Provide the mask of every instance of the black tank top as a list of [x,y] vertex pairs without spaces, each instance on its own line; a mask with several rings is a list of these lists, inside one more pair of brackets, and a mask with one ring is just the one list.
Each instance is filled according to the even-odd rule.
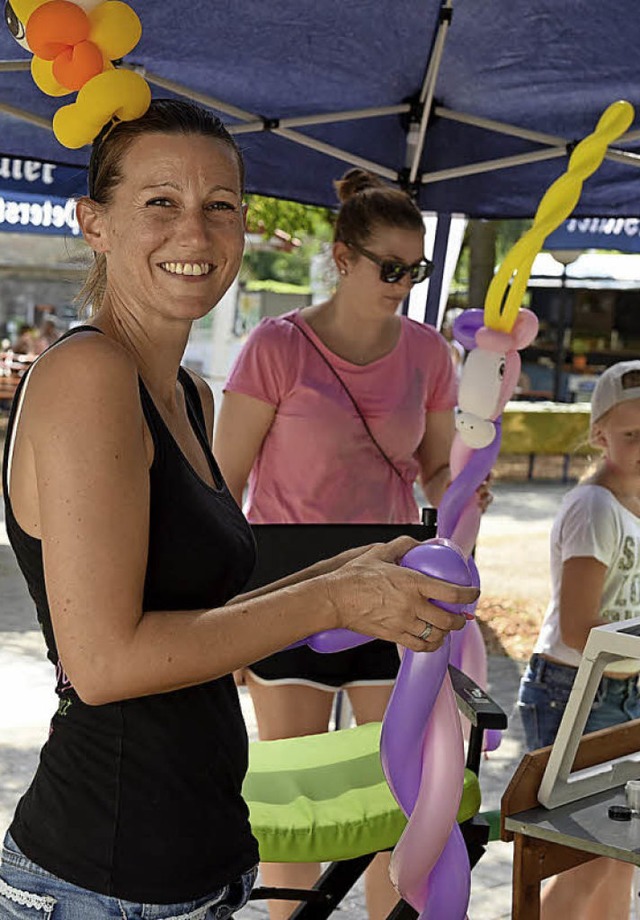
[[[8,492],[7,463],[23,381],[15,396],[6,438],[3,478],[7,533],[34,601],[50,659],[56,668],[59,702],[34,780],[18,805],[10,833],[28,858],[64,880],[108,896],[144,903],[172,903],[199,898],[229,882],[258,862],[257,844],[251,834],[241,788],[247,765],[247,737],[237,692],[231,676],[181,690],[97,706],[82,703],[60,666],[48,607],[40,541],[21,530],[14,517]],[[255,547],[250,528],[225,485],[208,444],[202,408],[196,386],[182,367],[179,376],[185,396],[190,422],[207,457],[216,486],[212,488],[195,473],[163,421],[141,379],[139,385],[143,410],[156,449],[150,472],[150,512],[149,549],[143,600],[145,610],[194,610],[221,606],[242,589],[255,564]]]

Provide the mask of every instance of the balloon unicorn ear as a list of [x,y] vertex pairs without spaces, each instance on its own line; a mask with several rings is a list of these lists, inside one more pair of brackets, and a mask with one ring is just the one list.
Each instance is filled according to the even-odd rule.
[[537,316],[531,311],[527,309],[521,309],[512,330],[512,335],[515,342],[516,349],[520,350],[531,344],[538,333],[539,323]]
[[460,314],[455,320],[453,326],[453,333],[456,339],[467,351],[471,351],[476,345],[475,339],[477,331],[484,323],[484,311],[477,309],[467,309]]

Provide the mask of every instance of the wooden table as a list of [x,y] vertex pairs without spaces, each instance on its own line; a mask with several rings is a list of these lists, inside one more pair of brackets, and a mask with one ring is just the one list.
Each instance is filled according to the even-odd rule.
[[[553,809],[545,809],[537,803],[537,793],[552,747],[547,747],[526,755],[521,762],[502,799],[501,834],[503,840],[514,842],[512,920],[540,920],[540,881],[604,855],[640,866],[640,818],[635,817],[629,822],[616,822],[607,817],[610,804],[625,804],[624,787],[617,787]],[[640,750],[640,719],[586,735],[581,740],[573,769],[578,770],[631,754]]]

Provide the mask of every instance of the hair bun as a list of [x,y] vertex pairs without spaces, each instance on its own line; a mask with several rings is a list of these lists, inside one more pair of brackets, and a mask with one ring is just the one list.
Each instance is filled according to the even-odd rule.
[[349,169],[340,179],[335,181],[334,184],[339,201],[343,204],[350,198],[357,194],[372,188],[387,188],[386,184],[379,178],[372,173],[357,167]]

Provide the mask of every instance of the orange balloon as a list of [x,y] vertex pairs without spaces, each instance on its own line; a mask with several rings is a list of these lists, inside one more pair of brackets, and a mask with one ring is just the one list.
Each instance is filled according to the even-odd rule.
[[103,71],[104,61],[101,51],[93,42],[84,41],[56,56],[52,69],[53,75],[60,84],[72,91],[78,90],[89,80]]
[[26,27],[26,37],[30,48],[35,55],[46,60],[53,60],[67,49],[87,40],[90,32],[90,22],[84,10],[68,0],[50,0],[32,12]]

